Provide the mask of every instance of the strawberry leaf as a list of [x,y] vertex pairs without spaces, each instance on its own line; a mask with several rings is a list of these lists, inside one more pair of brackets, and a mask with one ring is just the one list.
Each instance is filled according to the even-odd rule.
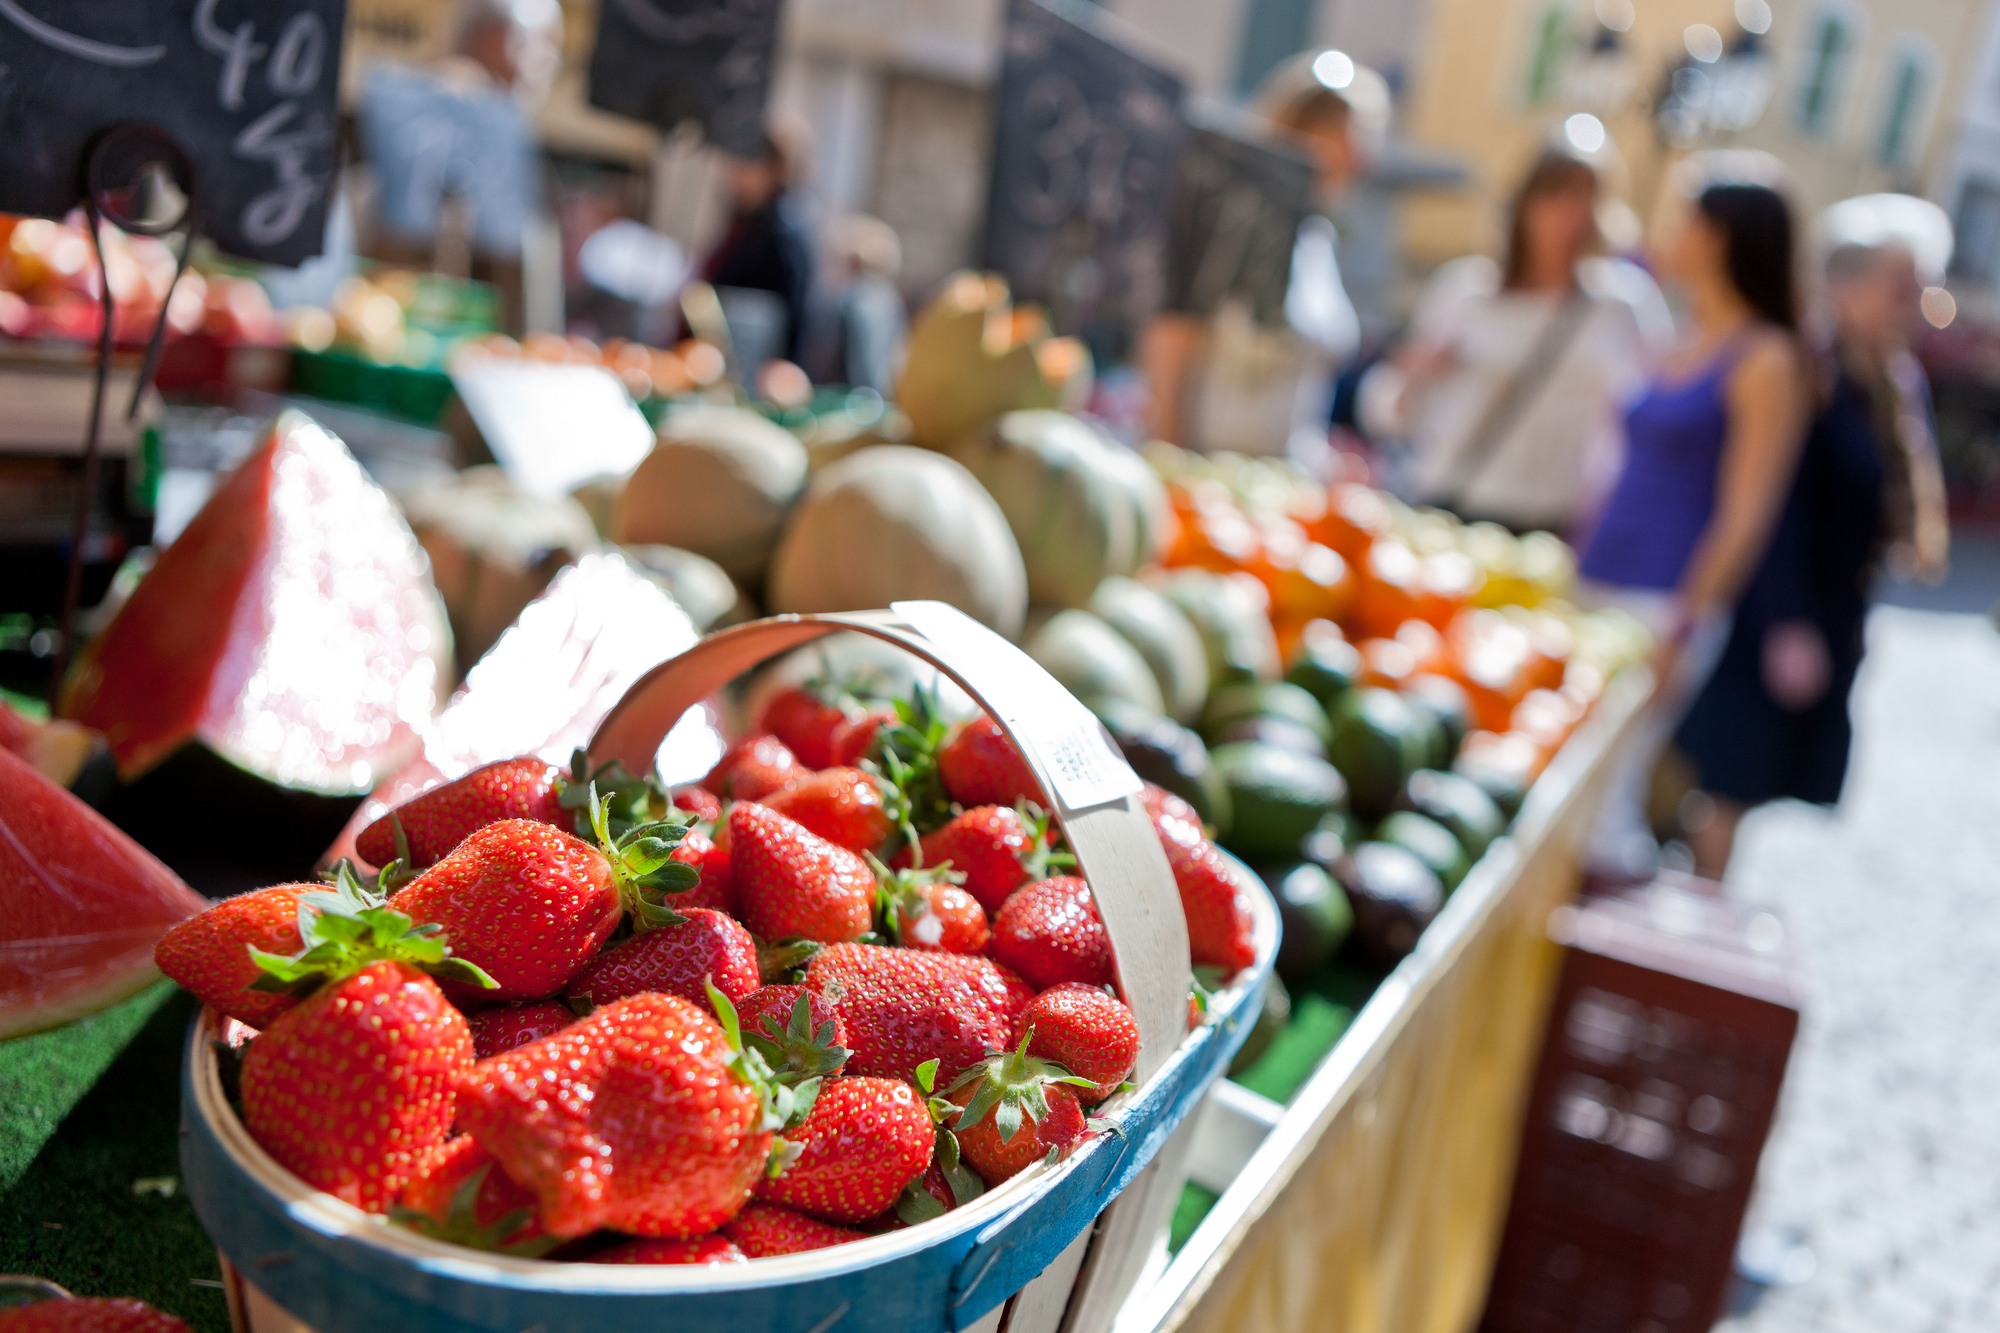
[[345,860],[335,867],[333,888],[300,894],[298,924],[303,948],[289,957],[248,946],[248,953],[261,972],[251,988],[268,992],[304,994],[331,980],[339,980],[381,960],[404,963],[442,979],[454,980],[487,990],[498,984],[473,962],[452,955],[438,923],[415,924],[410,916],[394,909],[368,890]]
[[906,1224],[913,1226],[945,1215],[947,1208],[923,1185],[921,1176],[904,1188],[893,1208],[897,1217]]
[[695,887],[701,879],[697,868],[672,857],[694,821],[693,814],[671,808],[667,818],[631,825],[615,836],[612,803],[600,795],[593,781],[588,788],[590,826],[600,849],[608,859],[622,901],[637,930],[647,931],[687,920],[667,904],[666,897]]
[[390,1209],[390,1220],[421,1235],[475,1249],[518,1257],[539,1258],[554,1250],[560,1242],[555,1236],[538,1235],[515,1241],[509,1240],[533,1222],[535,1215],[532,1208],[513,1209],[484,1227],[477,1220],[477,1198],[494,1165],[489,1162],[470,1174],[453,1193],[443,1222],[421,1211],[399,1206]]
[[837,1073],[851,1055],[851,1051],[835,1043],[836,1025],[832,1019],[815,1025],[812,1017],[809,997],[802,993],[795,1001],[787,1022],[781,1029],[775,1015],[765,1015],[762,1026],[743,1035],[742,1040],[762,1055],[778,1082],[798,1086]]
[[934,1150],[934,1158],[957,1204],[962,1206],[986,1192],[984,1182],[976,1173],[964,1165],[958,1139],[950,1131],[940,1128]]
[[580,748],[573,753],[570,774],[558,787],[558,805],[571,813],[573,832],[586,839],[599,831],[592,807],[600,792],[605,805],[606,832],[617,838],[673,807],[668,793],[652,778],[633,775],[616,759],[593,768],[586,752]]

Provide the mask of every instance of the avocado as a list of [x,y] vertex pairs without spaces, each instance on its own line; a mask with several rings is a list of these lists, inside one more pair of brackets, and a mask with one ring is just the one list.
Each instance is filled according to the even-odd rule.
[[1347,788],[1339,773],[1323,759],[1251,740],[1217,747],[1210,756],[1229,793],[1232,826],[1224,845],[1250,861],[1294,860],[1303,841],[1324,816],[1344,807]]
[[1326,756],[1325,740],[1306,727],[1286,718],[1271,716],[1248,716],[1233,720],[1215,735],[1213,745],[1251,741],[1260,742],[1325,760]]
[[1516,746],[1502,743],[1459,754],[1450,765],[1451,772],[1463,776],[1481,788],[1509,820],[1518,814],[1532,781],[1532,754]]
[[1391,810],[1409,775],[1424,766],[1430,755],[1436,723],[1417,706],[1391,690],[1364,687],[1350,693],[1335,709],[1327,756],[1347,781],[1353,810],[1366,817],[1377,819]]
[[1230,816],[1228,791],[1212,762],[1207,748],[1193,731],[1167,718],[1146,715],[1141,711],[1124,706],[1108,709],[1104,721],[1131,767],[1141,778],[1189,801],[1205,823],[1220,834],[1227,831]]
[[1412,811],[1397,811],[1381,821],[1375,832],[1376,840],[1405,847],[1419,857],[1438,877],[1447,895],[1454,890],[1470,868],[1470,860],[1465,849],[1445,826],[1426,815]]
[[1471,859],[1478,860],[1504,828],[1505,818],[1498,806],[1485,790],[1468,778],[1456,773],[1425,770],[1413,774],[1405,788],[1403,802],[1409,808],[1429,817],[1451,831]]
[[1345,856],[1350,845],[1359,839],[1352,816],[1344,811],[1337,811],[1324,817],[1307,836],[1301,847],[1300,854],[1305,859],[1333,872]]
[[1201,722],[1202,735],[1212,744],[1219,743],[1222,734],[1233,724],[1249,718],[1278,718],[1295,724],[1314,734],[1323,746],[1330,732],[1330,725],[1326,712],[1314,697],[1298,686],[1277,682],[1237,681],[1224,684],[1212,692],[1203,711]]
[[1279,976],[1294,984],[1301,981],[1329,961],[1353,929],[1353,913],[1343,890],[1326,868],[1308,859],[1296,862],[1255,868],[1278,902],[1283,933],[1275,965]]
[[1292,1003],[1288,990],[1278,977],[1272,976],[1266,980],[1261,1009],[1239,1049],[1231,1060],[1227,1073],[1231,1077],[1238,1075],[1257,1063],[1291,1022]]
[[1286,671],[1284,680],[1305,690],[1330,712],[1354,686],[1361,676],[1363,665],[1359,651],[1351,642],[1331,634],[1318,635],[1308,634],[1302,643],[1297,656]]
[[1422,673],[1410,677],[1401,688],[1404,695],[1435,719],[1441,730],[1440,741],[1428,766],[1434,768],[1445,768],[1456,755],[1471,727],[1470,701],[1463,687],[1451,678],[1433,673]]
[[1436,874],[1407,848],[1388,843],[1366,842],[1356,845],[1341,864],[1337,875],[1354,913],[1353,940],[1363,955],[1376,966],[1391,967],[1413,950],[1422,932],[1442,908],[1445,893]]

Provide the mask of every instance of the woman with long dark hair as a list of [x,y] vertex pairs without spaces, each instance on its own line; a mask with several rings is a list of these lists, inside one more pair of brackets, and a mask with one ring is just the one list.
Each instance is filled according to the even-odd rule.
[[1701,188],[1665,231],[1657,253],[1658,268],[1681,297],[1690,323],[1689,333],[1626,413],[1626,449],[1621,471],[1578,561],[1585,599],[1638,615],[1655,634],[1656,697],[1628,743],[1618,780],[1610,792],[1592,857],[1595,870],[1612,875],[1645,875],[1658,856],[1644,813],[1651,772],[1674,726],[1714,666],[1734,603],[1765,550],[1794,473],[1807,419],[1808,393],[1800,346],[1794,223],[1786,199],[1768,184],[1730,180]]
[[1948,560],[1949,528],[1924,372],[1909,349],[1924,284],[1942,282],[1953,241],[1949,219],[1937,205],[1904,195],[1876,195],[1842,201],[1821,219],[1826,327],[1814,338],[1821,397],[1778,531],[1737,610],[1719,665],[1683,721],[1676,739],[1709,799],[1700,817],[1687,820],[1698,872],[1719,879],[1729,863],[1739,820],[1754,805],[1784,797],[1831,806],[1841,798],[1852,735],[1847,701],[1862,661],[1867,606],[1885,568],[1932,582],[1942,577]]
[[1430,277],[1403,345],[1392,358],[1369,370],[1359,390],[1360,424],[1376,440],[1407,440],[1412,450],[1409,498],[1514,529],[1565,531],[1604,484],[1617,457],[1620,406],[1673,341],[1672,319],[1652,278],[1631,262],[1602,256],[1597,218],[1601,193],[1599,168],[1591,158],[1564,144],[1544,149],[1521,181],[1509,212],[1506,244],[1499,261],[1475,255],[1445,263]]

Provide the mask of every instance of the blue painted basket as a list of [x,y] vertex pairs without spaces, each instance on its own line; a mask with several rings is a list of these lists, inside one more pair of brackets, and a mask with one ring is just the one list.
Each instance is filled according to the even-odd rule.
[[[182,1172],[191,1201],[229,1267],[232,1312],[241,1333],[377,1333],[419,1328],[431,1333],[584,1333],[669,1326],[746,1333],[824,1333],[868,1328],[922,1333],[967,1328],[1052,1268],[1057,1281],[1073,1281],[1077,1265],[1059,1262],[1158,1151],[1222,1071],[1255,1020],[1277,941],[1275,910],[1258,886],[1258,962],[1213,999],[1206,1024],[1187,1032],[1187,938],[1170,872],[1136,792],[1138,783],[1086,712],[1016,647],[938,603],[898,604],[891,612],[777,618],[727,630],[653,670],[611,711],[592,744],[592,757],[648,766],[672,725],[716,688],[774,655],[829,633],[852,629],[888,640],[932,662],[988,708],[1030,756],[1098,900],[1142,1034],[1138,1087],[1101,1108],[1113,1128],[1056,1165],[1039,1165],[939,1220],[831,1249],[720,1267],[639,1267],[562,1263],[491,1255],[428,1239],[305,1186],[253,1142],[226,1100],[215,1051],[229,1024],[206,1012],[191,1029],[183,1080]],[[1086,1272],[1137,1272],[1131,1255],[1093,1254]],[[1150,1248],[1156,1235],[1126,1226],[1115,1243]]]

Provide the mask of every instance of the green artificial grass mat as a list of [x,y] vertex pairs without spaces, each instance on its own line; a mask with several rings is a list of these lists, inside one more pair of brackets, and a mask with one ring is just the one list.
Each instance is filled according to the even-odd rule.
[[1172,1215],[1169,1238],[1169,1252],[1177,1254],[1221,1197],[1215,1192],[1191,1181],[1185,1185]]
[[174,990],[172,983],[162,980],[103,1012],[50,1031],[0,1042],[0,1192],[18,1181],[63,1120]]
[[[0,1272],[41,1275],[83,1296],[135,1296],[182,1318],[200,1333],[228,1333],[229,1323],[216,1253],[181,1190],[178,1175],[179,1073],[186,1032],[197,1007],[191,998],[168,987],[155,996],[134,1037],[63,1120],[60,1133],[49,1139],[18,1179],[0,1191]],[[0,1061],[12,1055],[12,1046],[0,1048]]]
[[1358,1011],[1380,983],[1381,972],[1336,959],[1291,987],[1292,1014],[1289,1022],[1254,1063],[1230,1077],[1241,1086],[1280,1103],[1288,1103],[1343,1036]]

